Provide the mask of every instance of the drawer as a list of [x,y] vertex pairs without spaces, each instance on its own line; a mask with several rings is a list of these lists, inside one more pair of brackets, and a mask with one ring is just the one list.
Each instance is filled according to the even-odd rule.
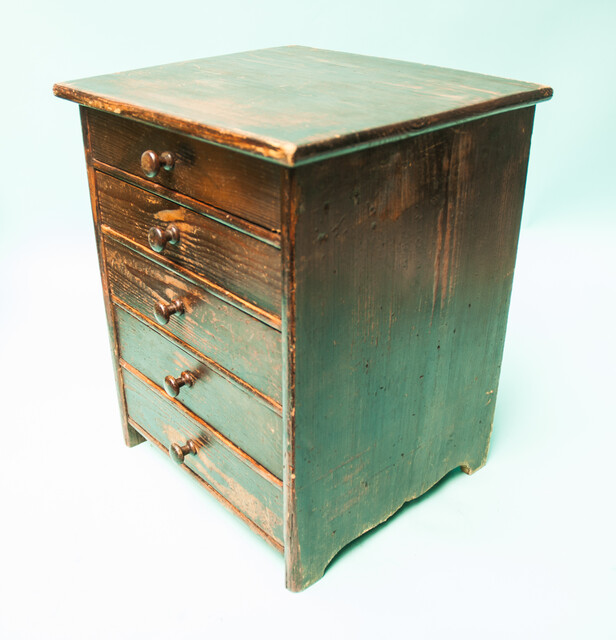
[[120,354],[121,358],[144,375],[151,381],[163,389],[166,376],[171,376],[177,380],[185,371],[190,373],[190,382],[175,389],[178,393],[175,399],[234,443],[277,477],[282,479],[282,418],[263,401],[222,376],[217,370],[189,354],[121,308],[115,307]]
[[157,303],[168,304],[179,299],[184,307],[184,313],[171,315],[167,324],[161,330],[179,339],[278,403],[281,401],[282,367],[281,336],[279,332],[200,287],[177,275],[135,252],[112,240],[104,239],[105,255],[110,292],[114,301],[126,305],[156,325],[154,310]]
[[157,229],[163,232],[172,224],[179,234],[170,242],[153,242],[152,249],[162,248],[161,254],[180,267],[188,269],[246,300],[277,316],[281,314],[281,254],[279,249],[200,214],[179,206],[161,197],[97,171],[96,180],[100,217],[104,232],[106,226],[145,248],[150,248],[148,237],[150,230]]
[[[87,116],[90,148],[93,156],[96,160],[149,180],[178,192],[227,211],[254,223],[275,231],[280,230],[282,168],[268,161],[258,159],[183,135],[98,110],[87,109]],[[156,176],[148,178],[141,167],[141,154],[149,149],[159,154],[167,151],[174,155],[175,163],[171,170],[160,169]]]
[[190,418],[175,401],[165,399],[142,378],[125,369],[123,373],[125,396],[129,417],[148,435],[167,450],[174,443],[184,447],[189,439],[195,443],[196,453],[186,455],[183,464],[202,479],[221,496],[242,513],[260,529],[279,543],[283,544],[282,484],[256,465],[252,460],[203,424]]

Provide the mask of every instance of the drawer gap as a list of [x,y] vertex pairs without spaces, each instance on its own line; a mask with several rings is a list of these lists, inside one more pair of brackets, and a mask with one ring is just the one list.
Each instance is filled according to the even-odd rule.
[[171,403],[194,422],[198,424],[207,434],[215,437],[219,440],[239,458],[241,459],[256,473],[272,484],[281,488],[283,484],[281,480],[257,462],[250,456],[231,441],[202,419],[179,402],[165,394],[161,388],[120,357],[120,362],[121,366],[147,386],[153,390],[166,401]]
[[152,322],[149,318],[138,311],[127,305],[122,301],[112,294],[111,298],[113,303],[134,317],[141,322],[147,325],[149,329],[154,331],[177,346],[179,348],[187,352],[195,358],[202,361],[231,383],[245,391],[255,396],[257,400],[271,409],[280,416],[282,416],[282,407],[279,403],[223,367],[217,362],[191,346],[168,331],[163,327]]
[[115,167],[106,164],[93,158],[91,164],[93,168],[100,172],[128,183],[173,202],[233,229],[241,232],[280,250],[281,246],[280,234],[258,225],[244,220],[226,211],[216,208],[152,182],[146,180]]
[[206,290],[213,295],[237,308],[276,330],[281,331],[282,322],[280,318],[239,297],[220,286],[179,266],[155,252],[140,246],[122,234],[105,224],[101,224],[101,232],[110,239],[138,254],[173,272],[190,282]]

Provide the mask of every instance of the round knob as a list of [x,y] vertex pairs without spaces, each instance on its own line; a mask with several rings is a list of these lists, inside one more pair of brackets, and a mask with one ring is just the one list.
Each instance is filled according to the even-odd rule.
[[165,390],[169,396],[174,398],[178,396],[180,391],[181,387],[185,386],[191,387],[194,383],[194,376],[188,371],[183,371],[177,379],[170,375],[166,376],[164,380],[164,386]]
[[176,463],[181,464],[184,462],[185,456],[192,454],[194,456],[197,452],[197,448],[195,442],[192,440],[188,440],[184,446],[180,446],[180,445],[176,443],[172,443],[169,448],[169,453],[171,457]]
[[155,177],[158,173],[161,167],[167,170],[173,169],[175,161],[173,154],[167,151],[162,152],[160,155],[152,150],[145,150],[141,156],[141,166],[145,175],[150,178]]
[[160,325],[164,325],[168,323],[171,316],[174,314],[182,315],[185,310],[184,304],[181,300],[177,299],[167,304],[160,302],[155,305],[154,312],[155,319]]
[[164,231],[158,227],[151,227],[148,233],[148,243],[153,250],[159,253],[163,251],[167,243],[175,245],[180,241],[180,232],[177,226],[173,224],[169,224]]

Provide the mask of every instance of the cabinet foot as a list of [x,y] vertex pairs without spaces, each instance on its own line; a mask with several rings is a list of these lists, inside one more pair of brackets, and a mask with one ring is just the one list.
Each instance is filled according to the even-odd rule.
[[133,447],[145,441],[145,438],[137,431],[126,421],[123,421],[123,432],[125,444],[129,447]]
[[460,468],[465,474],[470,475],[474,474],[475,472],[479,470],[485,465],[486,461],[484,460],[480,462],[473,464],[466,464],[460,465]]

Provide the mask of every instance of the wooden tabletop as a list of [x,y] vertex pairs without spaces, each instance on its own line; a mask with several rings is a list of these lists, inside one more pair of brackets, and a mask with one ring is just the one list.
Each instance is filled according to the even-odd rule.
[[290,166],[364,146],[378,144],[435,128],[522,106],[526,106],[552,97],[552,88],[545,86],[462,71],[401,61],[295,46],[265,49],[158,66],[61,83],[54,85],[54,94],[78,103],[172,129]]

